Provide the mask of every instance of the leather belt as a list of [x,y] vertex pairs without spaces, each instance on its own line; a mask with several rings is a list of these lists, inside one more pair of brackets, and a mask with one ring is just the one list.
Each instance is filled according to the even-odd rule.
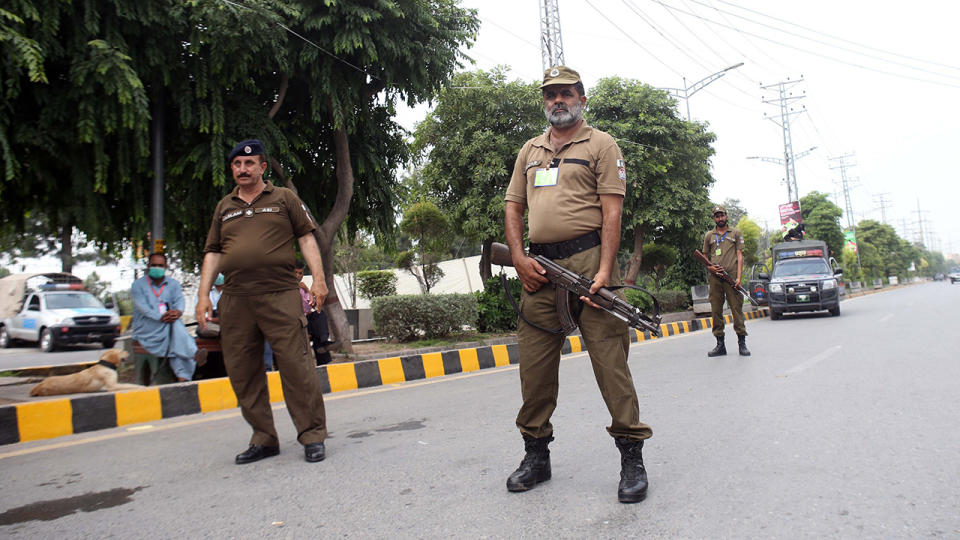
[[601,244],[600,232],[595,230],[580,237],[565,241],[553,243],[530,243],[529,248],[529,252],[534,255],[540,255],[552,260],[565,259],[576,254]]

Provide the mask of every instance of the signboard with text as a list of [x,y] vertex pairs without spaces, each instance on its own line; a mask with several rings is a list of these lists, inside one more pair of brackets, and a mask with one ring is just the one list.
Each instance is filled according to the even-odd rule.
[[802,224],[802,218],[800,205],[799,201],[794,201],[786,204],[779,205],[779,209],[781,225],[781,231],[784,235],[791,230],[796,228],[800,224]]

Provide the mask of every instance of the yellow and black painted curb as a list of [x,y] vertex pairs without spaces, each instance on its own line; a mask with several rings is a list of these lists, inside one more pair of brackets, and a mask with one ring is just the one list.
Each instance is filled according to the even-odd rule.
[[[0,445],[51,438],[153,421],[178,416],[237,408],[237,401],[228,378],[215,379],[150,387],[114,393],[105,393],[0,406]],[[346,363],[328,364],[317,368],[323,393],[330,393],[399,383],[516,364],[519,358],[517,344],[505,344]],[[688,321],[665,323],[660,326],[665,337],[713,327],[709,317]],[[279,372],[267,372],[267,380],[271,403],[284,400]],[[586,351],[580,336],[568,336],[562,350],[563,354]],[[649,333],[633,330],[631,343],[657,339]],[[763,309],[745,312],[747,320],[767,316],[768,310]],[[732,315],[725,315],[726,321],[732,324]]]

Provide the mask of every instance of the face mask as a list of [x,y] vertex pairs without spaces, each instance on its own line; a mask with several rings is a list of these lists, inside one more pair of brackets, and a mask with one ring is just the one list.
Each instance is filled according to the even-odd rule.
[[214,283],[214,285],[219,286],[223,285],[225,280],[223,274],[219,274],[216,279]]
[[156,279],[160,279],[164,277],[165,273],[165,268],[159,267],[150,267],[148,270],[148,274],[150,278]]

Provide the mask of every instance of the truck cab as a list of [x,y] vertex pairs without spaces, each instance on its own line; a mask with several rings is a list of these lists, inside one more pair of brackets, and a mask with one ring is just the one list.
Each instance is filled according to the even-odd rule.
[[51,352],[61,345],[79,343],[101,343],[105,349],[112,347],[121,330],[120,317],[107,308],[92,294],[84,289],[81,280],[68,274],[53,274],[9,276],[0,281],[8,281],[0,290],[7,293],[0,300],[3,317],[0,321],[0,347],[7,348],[17,341],[34,342],[45,352]]
[[826,243],[818,240],[804,240],[780,243],[772,247],[773,268],[771,274],[760,274],[760,278],[769,280],[767,296],[771,319],[778,320],[786,312],[827,311],[834,316],[841,314],[839,308],[842,271],[829,256]]

